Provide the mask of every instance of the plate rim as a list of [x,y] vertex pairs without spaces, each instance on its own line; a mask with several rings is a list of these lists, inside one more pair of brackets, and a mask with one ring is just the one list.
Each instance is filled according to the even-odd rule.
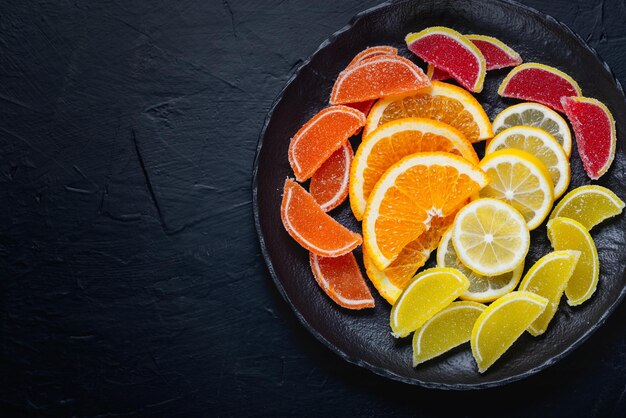
[[[367,370],[379,376],[399,382],[428,389],[463,391],[485,389],[502,386],[530,377],[555,364],[573,352],[601,327],[620,304],[626,295],[626,285],[621,289],[620,293],[613,303],[608,307],[597,322],[587,329],[581,337],[563,351],[540,364],[522,373],[493,381],[481,383],[444,383],[421,380],[417,378],[409,378],[372,364],[360,358],[351,356],[329,341],[314,327],[307,320],[296,307],[288,296],[282,284],[277,275],[267,249],[264,236],[262,231],[258,203],[258,179],[259,157],[267,129],[277,106],[282,99],[285,92],[303,70],[320,51],[330,46],[340,35],[349,30],[361,19],[377,10],[412,1],[413,0],[389,0],[359,12],[352,17],[348,23],[325,39],[297,68],[285,83],[271,105],[264,120],[257,142],[252,171],[252,203],[255,228],[265,263],[272,279],[281,296],[301,324],[319,341],[328,349],[349,363]],[[558,26],[575,39],[595,57],[609,73],[615,83],[617,89],[626,102],[626,97],[622,85],[606,62],[594,48],[568,26],[550,15],[531,7],[513,0],[488,0],[493,3],[501,3],[518,8]]]

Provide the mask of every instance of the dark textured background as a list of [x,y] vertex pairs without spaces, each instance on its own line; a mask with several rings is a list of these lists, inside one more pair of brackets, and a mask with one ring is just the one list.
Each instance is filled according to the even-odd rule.
[[[421,416],[543,416],[626,417],[626,304],[622,304],[602,328],[569,357],[535,377],[498,389],[459,393],[424,390],[389,381],[341,361],[302,328],[275,289],[261,258],[252,219],[250,177],[258,135],[271,103],[294,70],[328,36],[346,24],[354,14],[379,2],[363,0],[217,0],[144,1],[4,0],[0,6],[0,351],[1,404],[3,415],[41,414],[65,415],[249,416],[253,415],[378,416],[407,414]],[[524,2],[568,24],[598,51],[626,85],[626,5],[623,0],[529,1]]]

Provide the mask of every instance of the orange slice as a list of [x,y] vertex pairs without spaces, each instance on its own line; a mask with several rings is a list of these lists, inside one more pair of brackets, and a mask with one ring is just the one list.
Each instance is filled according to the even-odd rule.
[[429,119],[417,118],[406,118],[393,121],[379,127],[366,137],[358,148],[356,156],[350,170],[350,203],[354,214],[358,221],[362,219],[368,198],[375,185],[386,170],[405,156],[419,152],[430,152],[434,151],[449,152],[459,155],[474,164],[479,162],[477,155],[471,144],[460,131],[444,123]]
[[281,217],[286,230],[302,247],[318,255],[329,257],[337,257],[348,253],[361,244],[362,240],[360,235],[349,230],[340,224],[322,210],[309,193],[293,180],[287,179],[284,186],[283,200],[281,206]]
[[614,118],[606,105],[596,99],[584,97],[562,97],[561,103],[574,131],[578,150],[584,168],[590,179],[597,180],[609,169],[614,159],[616,147],[616,131]]
[[504,97],[514,98],[541,103],[554,109],[560,112],[564,111],[561,102],[561,97],[582,96],[581,90],[576,81],[567,74],[555,68],[543,64],[533,63],[526,63],[512,69],[499,87],[498,94]]
[[375,305],[374,300],[367,286],[354,256],[351,252],[342,256],[336,257],[322,257],[310,252],[310,263],[315,279],[324,292],[336,303],[344,308],[356,310],[366,308],[373,308]]
[[444,232],[453,223],[456,212],[444,218],[433,218],[430,229],[421,234],[419,238],[405,246],[398,256],[386,269],[382,271],[377,268],[364,251],[363,257],[368,277],[381,296],[393,305],[402,292],[419,269],[425,264],[433,250],[436,249]]
[[350,143],[346,142],[343,146],[332,155],[315,173],[311,179],[310,186],[310,194],[320,206],[323,211],[328,212],[344,202],[348,194],[349,173],[352,160],[354,155]]
[[334,85],[330,99],[330,104],[339,104],[361,102],[372,99],[420,91],[430,86],[430,80],[419,67],[407,59],[399,56],[391,55],[382,55],[366,59],[354,65],[350,66],[340,73]]
[[432,119],[445,123],[461,131],[469,141],[473,143],[493,137],[492,125],[489,118],[478,101],[468,92],[460,87],[441,82],[433,81],[431,89],[415,94],[409,94],[398,97],[392,97],[380,100],[376,103],[369,113],[363,134],[364,138],[379,126],[394,120],[410,117],[418,117]]
[[398,50],[396,48],[389,46],[376,46],[367,48],[356,55],[346,68],[347,68],[367,59],[383,55],[397,55]]
[[396,259],[403,249],[430,228],[435,218],[448,216],[459,208],[468,198],[476,193],[489,182],[485,173],[473,164],[461,157],[448,153],[432,152],[413,154],[404,158],[387,170],[376,185],[370,196],[363,220],[364,245],[368,255],[379,270],[384,270]]
[[428,28],[416,33],[409,33],[405,39],[408,49],[428,63],[449,73],[464,87],[473,92],[482,92],[486,70],[486,61],[479,48],[463,35],[449,28],[438,26]]
[[353,135],[365,124],[365,116],[357,110],[346,106],[332,106],[321,111],[311,119],[295,134],[290,143],[288,153],[289,161],[297,180],[301,182],[310,178],[321,165]]

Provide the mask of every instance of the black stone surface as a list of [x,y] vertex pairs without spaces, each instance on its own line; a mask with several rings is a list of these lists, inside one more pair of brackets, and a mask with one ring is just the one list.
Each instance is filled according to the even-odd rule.
[[[389,381],[343,361],[311,336],[300,324],[279,295],[264,266],[253,225],[250,176],[258,136],[268,109],[288,78],[325,38],[346,24],[355,13],[379,3],[375,1],[183,0],[77,2],[68,0],[12,1],[0,4],[0,313],[0,398],[3,415],[114,416],[337,416],[477,416],[626,417],[626,308],[623,303],[600,330],[567,358],[537,375],[501,388],[461,393],[428,390]],[[623,84],[626,80],[626,6],[621,0],[565,1],[524,1],[567,24],[597,49]]]

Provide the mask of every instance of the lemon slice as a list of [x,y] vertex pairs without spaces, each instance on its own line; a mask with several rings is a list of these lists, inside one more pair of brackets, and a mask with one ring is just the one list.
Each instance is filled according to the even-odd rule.
[[530,326],[528,330],[532,335],[537,336],[544,333],[558,308],[560,300],[570,278],[573,274],[581,253],[575,250],[564,250],[550,253],[544,256],[535,263],[529,270],[520,284],[519,290],[532,292],[548,299],[549,303],[544,311]]
[[413,365],[414,367],[421,363],[436,357],[470,340],[472,328],[476,320],[482,312],[486,309],[485,305],[475,302],[463,301],[461,302],[454,302],[431,318],[414,334],[412,346],[413,346]]
[[456,269],[448,268],[432,268],[423,271],[416,276],[402,293],[392,308],[390,318],[390,324],[393,336],[397,338],[406,336],[420,327],[433,316],[447,306],[469,287],[469,280]]
[[597,250],[594,241],[585,227],[575,220],[563,217],[559,217],[549,221],[547,225],[548,237],[554,250],[577,250],[581,252],[580,257],[573,274],[568,283],[565,292],[570,306],[577,306],[588,300],[596,290],[599,276],[599,262]]
[[554,185],[554,197],[558,198],[566,191],[570,181],[570,166],[568,158],[566,154],[555,138],[544,130],[532,127],[522,126],[518,126],[509,128],[501,132],[490,141],[485,151],[486,155],[498,150],[508,148],[513,148],[528,152],[545,164]]
[[535,157],[527,152],[515,149],[501,149],[485,156],[479,165],[487,174],[492,182],[479,192],[479,197],[487,197],[502,200],[509,204],[519,211],[526,220],[529,230],[537,228],[547,216],[552,207],[554,199],[552,181],[544,164]]
[[572,138],[571,133],[566,121],[555,111],[544,105],[538,103],[528,102],[514,105],[505,109],[497,115],[493,122],[493,131],[496,134],[508,128],[516,126],[529,126],[539,128],[547,132],[555,138],[562,147],[565,153],[569,158],[571,154],[572,144]]
[[521,214],[511,206],[496,199],[483,198],[474,201],[462,208],[458,213],[453,224],[452,241],[455,251],[462,263],[474,271],[485,276],[494,276],[512,271],[523,262],[528,251],[530,242],[530,235],[525,221]]
[[589,185],[576,188],[568,193],[556,206],[549,218],[565,217],[573,219],[579,222],[589,230],[601,222],[609,218],[620,214],[625,206],[624,202],[610,190],[604,187],[596,185]]
[[547,299],[530,292],[522,291],[515,291],[500,298],[483,311],[476,321],[472,330],[470,342],[473,355],[477,363],[480,373],[484,372],[500,358],[535,320],[542,314],[548,303]]
[[484,303],[493,301],[502,296],[514,290],[518,283],[522,275],[524,267],[524,261],[520,264],[511,272],[505,273],[495,276],[487,277],[474,272],[463,264],[458,257],[451,240],[452,234],[452,228],[449,228],[442,236],[437,252],[437,266],[455,268],[462,272],[470,281],[470,285],[467,291],[460,296],[460,299]]

